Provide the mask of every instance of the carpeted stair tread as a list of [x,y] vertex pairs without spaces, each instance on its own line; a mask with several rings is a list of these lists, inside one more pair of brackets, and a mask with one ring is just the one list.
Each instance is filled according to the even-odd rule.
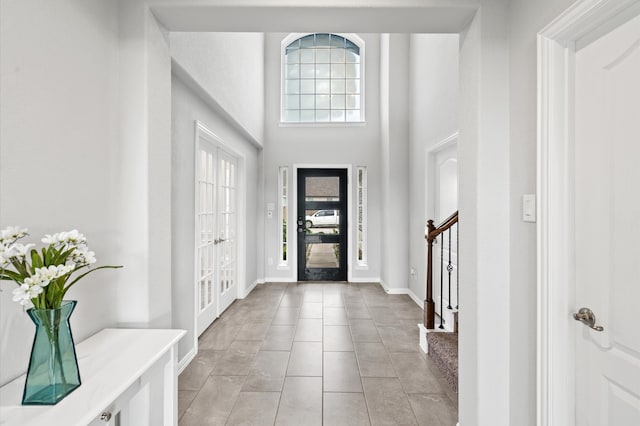
[[448,383],[452,386],[455,392],[457,392],[458,372],[458,334],[445,332],[433,332],[427,334],[429,353],[435,363],[439,367]]

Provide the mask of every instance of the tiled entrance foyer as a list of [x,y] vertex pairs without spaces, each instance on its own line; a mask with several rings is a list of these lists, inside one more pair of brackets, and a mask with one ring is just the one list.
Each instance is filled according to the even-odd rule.
[[236,301],[199,339],[199,354],[179,377],[180,426],[209,425],[407,425],[452,426],[456,424],[457,399],[431,360],[419,351],[417,324],[421,321],[422,311],[407,295],[389,295],[377,284],[311,283],[261,284],[245,299]]

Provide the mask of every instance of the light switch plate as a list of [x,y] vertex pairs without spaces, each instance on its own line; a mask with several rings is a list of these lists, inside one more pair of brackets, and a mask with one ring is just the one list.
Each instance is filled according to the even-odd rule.
[[522,200],[522,220],[526,222],[536,222],[536,201],[535,194],[524,194]]

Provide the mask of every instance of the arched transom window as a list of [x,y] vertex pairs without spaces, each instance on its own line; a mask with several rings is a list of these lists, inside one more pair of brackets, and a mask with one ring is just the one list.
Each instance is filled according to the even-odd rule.
[[354,36],[345,37],[341,35],[324,33],[316,33],[299,37],[288,43],[289,39],[283,43],[284,68],[282,121],[287,122],[305,123],[326,122],[360,122],[364,119],[362,107],[363,81],[362,77],[363,43]]

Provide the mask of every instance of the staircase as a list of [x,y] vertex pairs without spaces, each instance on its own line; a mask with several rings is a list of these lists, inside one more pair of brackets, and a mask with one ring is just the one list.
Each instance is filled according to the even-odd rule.
[[455,392],[457,392],[458,384],[458,333],[442,332],[429,332],[426,336],[428,343],[429,355],[442,372],[446,380],[452,387]]
[[436,227],[430,219],[427,224],[428,230],[426,237],[428,245],[426,298],[424,302],[424,324],[420,325],[420,347],[431,357],[455,392],[458,388],[458,310],[459,306],[458,291],[458,213],[457,211]]

